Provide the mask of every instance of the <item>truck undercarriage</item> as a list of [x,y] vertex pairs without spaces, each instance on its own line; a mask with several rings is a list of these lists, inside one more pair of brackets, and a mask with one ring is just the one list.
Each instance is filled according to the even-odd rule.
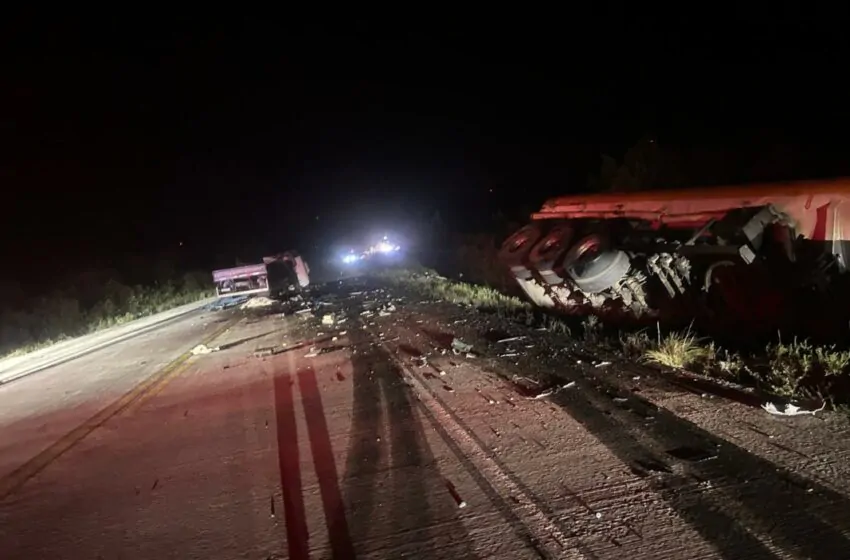
[[[850,181],[828,181],[677,191],[618,193],[556,198],[546,202],[529,224],[509,237],[502,246],[500,257],[534,305],[574,315],[597,315],[609,321],[654,322],[701,321],[724,327],[772,330],[815,317],[822,306],[832,320],[845,321],[848,286],[847,264],[850,235]],[[824,328],[829,322],[822,317],[817,322]]]

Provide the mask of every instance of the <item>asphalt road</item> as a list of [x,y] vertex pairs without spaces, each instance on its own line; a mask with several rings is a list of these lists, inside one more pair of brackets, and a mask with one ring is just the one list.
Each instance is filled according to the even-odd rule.
[[[450,351],[453,335],[472,341],[473,331],[463,332],[466,312],[450,318],[444,310],[390,299],[385,293],[354,285],[341,289],[313,313],[242,312],[192,313],[147,332],[0,387],[0,558],[122,559],[411,558],[850,558],[846,421],[810,418],[777,419],[743,405],[670,389],[662,379],[644,379],[626,368],[610,376],[597,364],[570,365],[574,383],[547,397],[543,388],[508,381],[524,369],[550,367],[541,360],[528,364],[503,358],[483,341],[475,341],[476,357]],[[218,351],[196,356],[186,352],[201,342]],[[321,324],[324,313],[335,313],[335,325]]]

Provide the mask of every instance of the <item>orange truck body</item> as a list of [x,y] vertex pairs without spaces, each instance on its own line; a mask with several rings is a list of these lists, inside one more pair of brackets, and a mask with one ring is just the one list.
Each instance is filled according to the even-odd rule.
[[780,325],[779,316],[798,317],[788,310],[811,305],[850,292],[846,274],[850,247],[850,179],[703,188],[563,196],[550,199],[531,218],[531,223],[506,239],[499,255],[534,305],[573,314],[648,320],[722,318],[731,323],[772,328]]

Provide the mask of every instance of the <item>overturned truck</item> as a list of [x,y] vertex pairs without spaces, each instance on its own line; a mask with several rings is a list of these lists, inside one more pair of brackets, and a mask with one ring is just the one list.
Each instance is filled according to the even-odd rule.
[[532,223],[515,232],[503,243],[499,258],[508,266],[519,285],[535,305],[574,315],[596,315],[611,321],[667,322],[700,321],[723,327],[770,330],[808,323],[807,328],[847,329],[850,285],[846,272],[850,248],[850,179],[700,189],[598,194],[552,198],[532,218]]
[[309,273],[309,267],[302,257],[293,249],[280,254],[263,258],[263,263],[239,266],[233,268],[214,270],[212,274],[218,296],[266,294],[275,299],[282,299],[293,293],[300,292],[310,284]]

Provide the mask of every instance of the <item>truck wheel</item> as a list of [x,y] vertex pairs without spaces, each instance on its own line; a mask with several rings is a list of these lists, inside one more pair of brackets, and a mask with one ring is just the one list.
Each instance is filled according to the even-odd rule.
[[596,293],[612,287],[624,277],[630,268],[630,259],[625,252],[609,248],[609,243],[604,237],[598,234],[592,234],[582,239],[572,247],[565,257],[563,265],[579,289],[586,293]]

